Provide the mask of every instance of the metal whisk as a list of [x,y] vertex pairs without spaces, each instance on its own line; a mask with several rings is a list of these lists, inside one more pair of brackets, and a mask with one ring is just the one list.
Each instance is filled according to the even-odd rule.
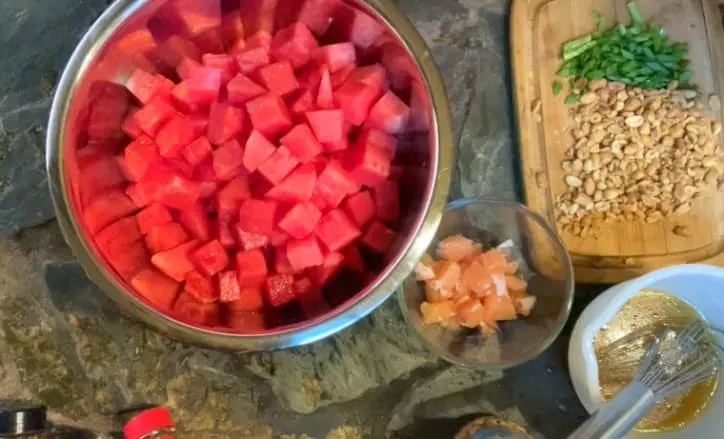
[[712,378],[719,368],[719,358],[712,342],[706,337],[708,329],[703,322],[696,320],[681,328],[667,328],[662,330],[652,340],[636,332],[614,342],[607,354],[613,357],[620,354],[622,371],[628,366],[637,367],[631,384],[624,388],[611,400],[596,411],[590,418],[568,437],[568,439],[619,439],[636,426],[646,415],[656,402],[673,395],[687,391],[697,384]]

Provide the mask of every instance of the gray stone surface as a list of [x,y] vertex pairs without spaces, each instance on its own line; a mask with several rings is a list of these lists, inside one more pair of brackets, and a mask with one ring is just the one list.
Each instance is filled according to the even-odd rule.
[[[444,438],[477,413],[497,413],[528,426],[537,437],[559,437],[579,422],[583,414],[568,381],[564,362],[565,338],[535,361],[506,373],[472,371],[446,364],[427,352],[403,322],[394,300],[349,330],[315,345],[281,352],[242,355],[209,351],[172,341],[127,319],[89,282],[67,248],[54,222],[26,229],[0,242],[0,398],[30,398],[48,404],[56,420],[102,430],[113,428],[117,411],[143,403],[165,404],[173,409],[186,438],[271,438],[280,435],[291,438]],[[507,48],[507,0],[401,0],[397,2],[419,28],[443,71],[454,115],[454,131],[459,143],[455,195],[516,199],[516,163]],[[108,2],[100,0],[4,0],[0,6],[0,47],[11,56],[0,57],[0,211],[0,237],[51,219],[43,166],[43,126],[55,77],[81,34]]]

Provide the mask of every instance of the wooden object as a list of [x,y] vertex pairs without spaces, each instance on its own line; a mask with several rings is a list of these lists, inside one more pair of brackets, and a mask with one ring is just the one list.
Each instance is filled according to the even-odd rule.
[[[564,188],[564,174],[560,166],[572,139],[566,128],[569,123],[564,93],[554,97],[551,87],[561,63],[560,54],[562,45],[566,42],[591,32],[595,25],[592,11],[601,12],[609,26],[618,22],[629,23],[625,0],[514,0],[511,15],[511,41],[523,179],[528,207],[554,224],[553,201]],[[590,283],[612,283],[626,280],[663,266],[685,263],[703,263],[724,266],[724,194],[713,189],[694,202],[689,214],[672,216],[660,223],[624,222],[604,226],[598,239],[578,237],[558,231],[572,258],[577,282]],[[638,0],[637,5],[647,21],[664,25],[672,40],[689,42],[693,81],[704,93],[721,95],[724,88],[724,32],[718,7],[713,0]],[[674,226],[687,226],[689,237],[673,234]],[[533,110],[539,101],[543,121],[537,122]]]

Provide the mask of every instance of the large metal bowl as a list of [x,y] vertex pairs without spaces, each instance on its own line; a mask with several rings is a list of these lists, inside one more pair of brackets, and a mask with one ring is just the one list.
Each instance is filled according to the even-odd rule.
[[[273,329],[257,335],[240,335],[217,329],[195,327],[165,315],[136,293],[101,257],[78,218],[79,202],[77,194],[78,178],[76,152],[85,140],[84,124],[97,99],[93,91],[103,84],[122,84],[135,66],[146,64],[153,65],[157,60],[148,54],[158,49],[148,29],[152,22],[157,36],[159,27],[173,34],[175,24],[158,14],[169,1],[163,0],[118,0],[109,7],[87,32],[72,55],[58,85],[49,119],[46,152],[50,188],[59,223],[69,245],[91,279],[128,314],[177,339],[213,348],[236,350],[256,350],[279,349],[314,342],[352,325],[384,302],[407,276],[434,236],[444,208],[451,179],[453,152],[450,111],[443,83],[426,44],[406,17],[389,0],[349,1],[353,5],[364,10],[384,24],[393,40],[403,48],[418,69],[415,80],[422,84],[425,96],[423,105],[429,116],[429,131],[408,138],[402,163],[406,170],[401,185],[405,206],[400,236],[386,260],[386,266],[357,293],[343,303],[322,316],[296,324]],[[223,0],[169,0],[196,8],[219,4],[240,4]],[[292,0],[279,0],[290,8]]]

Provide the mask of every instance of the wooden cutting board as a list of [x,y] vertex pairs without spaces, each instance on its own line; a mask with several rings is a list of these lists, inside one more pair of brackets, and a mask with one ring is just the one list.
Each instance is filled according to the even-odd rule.
[[[566,106],[563,102],[565,94],[554,96],[551,87],[561,63],[560,55],[562,44],[590,32],[596,27],[592,11],[602,12],[608,25],[619,22],[629,24],[625,0],[514,0],[511,15],[511,41],[523,180],[528,206],[554,224],[553,201],[564,188],[563,173],[560,165],[572,139],[566,129],[569,123]],[[558,230],[573,261],[577,283],[613,283],[626,280],[663,266],[685,263],[703,263],[724,266],[724,195],[713,188],[692,204],[689,214],[672,216],[660,223],[624,222],[603,226],[597,239],[580,237]],[[672,40],[689,42],[691,67],[694,73],[693,81],[703,93],[721,95],[724,88],[724,33],[719,10],[715,0],[638,0],[636,4],[647,21],[665,26]],[[672,233],[675,226],[687,226],[689,237]],[[536,121],[533,109],[540,102],[542,120]]]

